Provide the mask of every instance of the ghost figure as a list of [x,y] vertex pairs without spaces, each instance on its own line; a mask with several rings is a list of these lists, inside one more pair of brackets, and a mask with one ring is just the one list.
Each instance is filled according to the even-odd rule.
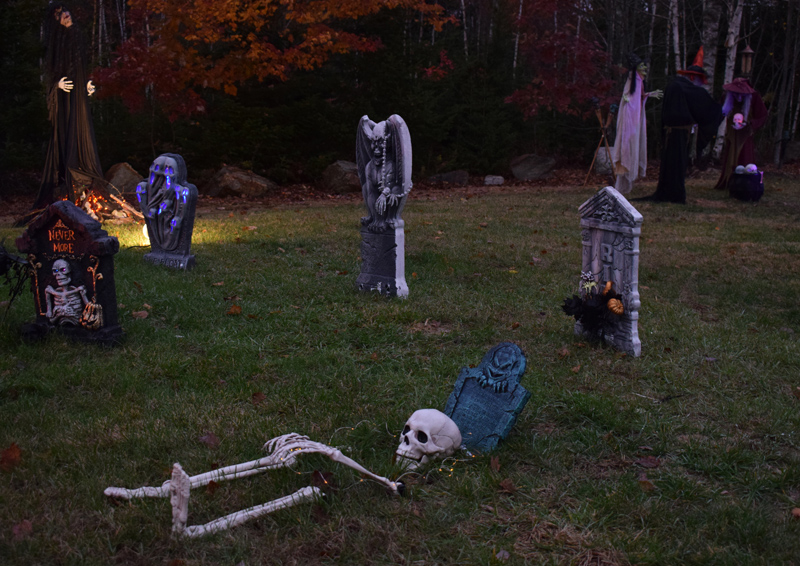
[[396,454],[405,468],[413,470],[435,458],[451,456],[461,445],[462,437],[458,427],[453,420],[443,413],[435,409],[422,409],[413,413],[406,423],[401,434],[402,439],[397,449]]
[[168,153],[159,156],[151,165],[149,178],[138,185],[136,191],[141,210],[145,217],[147,232],[153,248],[171,252],[177,251],[184,222],[190,212],[197,189],[186,181],[187,168],[181,155]]
[[46,316],[51,323],[59,326],[70,325],[75,326],[79,325],[84,306],[89,303],[84,285],[77,286],[71,285],[72,279],[71,275],[72,269],[67,260],[59,259],[53,263],[52,272],[59,287],[53,288],[50,284],[46,287],[45,292],[47,309]]
[[361,222],[370,232],[382,232],[389,228],[402,227],[400,214],[411,189],[411,162],[412,158],[410,136],[404,120],[399,115],[393,115],[385,121],[376,124],[365,115],[361,118],[357,131],[356,153],[359,176],[368,216],[362,218]]

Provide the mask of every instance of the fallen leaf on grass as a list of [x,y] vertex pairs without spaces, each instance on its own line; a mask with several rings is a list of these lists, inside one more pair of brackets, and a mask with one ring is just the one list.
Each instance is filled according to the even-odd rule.
[[248,231],[253,231],[257,230],[257,226],[245,226],[241,228],[243,229],[241,230]]
[[478,225],[482,228],[486,228],[488,227],[488,223],[484,222],[482,223],[481,223]]
[[500,466],[499,457],[493,455],[490,459],[490,465],[491,469],[495,472],[499,472],[500,470]]
[[573,373],[577,373],[579,372],[581,368],[581,364],[578,364],[578,365],[571,368],[571,370]]
[[143,288],[141,284],[136,281],[133,281],[133,283],[137,290],[141,293],[143,293]]
[[800,519],[800,508],[793,508],[792,511],[792,517],[795,519]]
[[220,282],[213,283],[212,286],[222,286],[224,285],[224,281],[218,281]]
[[660,466],[660,460],[656,457],[648,455],[638,459],[634,463],[637,465],[644,468],[656,468]]
[[151,305],[145,303],[142,305],[143,309],[149,310],[148,311],[152,309]]
[[220,442],[219,438],[212,432],[210,432],[198,438],[200,441],[210,448],[215,449],[219,446]]
[[642,472],[638,477],[638,482],[640,487],[644,492],[649,493],[655,491],[656,487],[647,477],[646,473]]
[[208,495],[212,495],[216,492],[219,487],[218,483],[212,480],[207,485],[206,490],[208,494]]
[[133,318],[136,319],[144,319],[148,317],[149,316],[149,312],[145,310],[141,311],[134,311],[131,313]]
[[511,556],[509,552],[503,549],[502,549],[495,554],[495,559],[504,562],[509,560]]
[[791,393],[798,399],[800,399],[800,387],[798,387]]
[[564,358],[568,356],[569,356],[570,352],[569,351],[566,347],[562,347],[561,349],[557,350],[557,353],[559,357],[563,359]]
[[504,493],[512,494],[516,492],[517,489],[513,482],[510,478],[505,478],[507,479],[502,480],[499,485],[501,489]]
[[17,444],[12,442],[11,445],[0,454],[0,469],[7,472],[11,471],[21,462],[21,451]]
[[344,275],[348,274],[348,272],[347,270],[343,270],[341,271],[337,271],[336,274],[339,275]]
[[228,315],[238,315],[242,314],[242,310],[241,306],[234,304],[233,304],[226,313]]
[[511,328],[513,330],[515,330],[521,326],[521,323],[517,322],[513,322],[515,323],[512,323]]
[[223,300],[226,301],[230,301],[234,302],[241,299],[240,298],[238,295],[231,295],[233,296],[224,297]]
[[257,405],[265,401],[266,399],[266,395],[262,392],[256,392],[252,394],[251,401],[253,405]]
[[12,532],[15,540],[21,540],[27,537],[32,533],[33,529],[31,521],[26,519],[17,524],[12,527]]

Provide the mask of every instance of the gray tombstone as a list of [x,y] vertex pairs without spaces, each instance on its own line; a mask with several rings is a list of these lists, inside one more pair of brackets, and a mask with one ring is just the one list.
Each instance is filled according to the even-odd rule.
[[384,121],[376,124],[365,115],[361,118],[357,131],[356,153],[359,178],[368,215],[361,219],[361,251],[362,265],[361,272],[356,281],[357,288],[362,291],[376,291],[383,295],[404,297],[408,295],[408,288],[405,277],[404,252],[404,222],[400,216],[412,186],[411,177],[412,153],[409,131],[403,119],[396,114]]
[[143,257],[148,262],[186,270],[191,269],[195,263],[195,257],[190,251],[198,192],[196,186],[187,182],[187,170],[183,158],[177,154],[167,153],[161,155],[151,164],[149,178],[142,181],[136,188],[137,198],[146,223],[152,251]]
[[508,342],[503,342],[492,348],[483,358],[480,364],[474,368],[464,367],[460,372],[453,391],[448,399],[444,413],[456,423],[462,435],[462,443],[468,448],[486,451],[492,450],[499,442],[507,437],[531,395],[519,382],[526,368],[526,357],[518,345]]
[[[638,287],[639,245],[643,217],[629,202],[625,197],[608,185],[580,206],[582,237],[582,272],[601,288],[610,280],[614,292],[622,295],[623,312],[616,320],[612,328],[604,328],[602,338],[617,349],[636,357],[641,354],[641,344],[638,333],[638,310],[641,306]],[[578,321],[575,326],[576,334],[584,335],[583,325]]]
[[23,327],[23,334],[29,338],[38,338],[55,329],[80,340],[112,344],[121,341],[124,332],[118,324],[113,255],[120,249],[117,238],[109,236],[97,221],[69,201],[59,201],[48,206],[42,214],[36,218],[16,241],[17,250],[27,255],[31,273],[31,283],[36,311],[36,321]]

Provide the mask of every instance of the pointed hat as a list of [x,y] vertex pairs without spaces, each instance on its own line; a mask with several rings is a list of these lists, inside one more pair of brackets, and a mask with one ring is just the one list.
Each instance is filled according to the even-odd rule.
[[701,78],[703,84],[707,84],[707,74],[703,67],[704,49],[702,45],[701,45],[696,55],[692,65],[691,65],[684,70],[678,70],[677,74],[688,77],[688,78],[697,77]]

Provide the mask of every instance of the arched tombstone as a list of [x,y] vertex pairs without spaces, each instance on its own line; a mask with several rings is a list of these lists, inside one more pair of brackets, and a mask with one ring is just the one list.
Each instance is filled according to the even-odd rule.
[[144,259],[153,264],[188,270],[195,266],[195,257],[190,252],[198,195],[197,187],[187,181],[187,170],[184,159],[178,154],[167,153],[159,156],[151,165],[148,178],[139,183],[136,190],[140,208],[144,216],[151,247],[151,252],[145,255]]
[[80,340],[110,344],[119,342],[124,334],[118,323],[113,256],[120,250],[117,238],[109,236],[99,223],[70,201],[60,201],[48,206],[42,214],[36,218],[16,241],[17,250],[27,255],[31,273],[31,282],[37,319],[23,328],[23,334],[30,338],[41,337],[51,330],[57,330]]
[[[623,311],[611,326],[603,328],[602,338],[619,350],[637,358],[641,353],[641,344],[638,333],[638,312],[640,305],[638,286],[639,242],[643,217],[628,201],[625,197],[612,187],[608,186],[599,191],[579,207],[582,236],[582,272],[601,288],[610,281],[614,292],[622,296]],[[581,335],[586,333],[579,320],[575,325],[575,333]]]

